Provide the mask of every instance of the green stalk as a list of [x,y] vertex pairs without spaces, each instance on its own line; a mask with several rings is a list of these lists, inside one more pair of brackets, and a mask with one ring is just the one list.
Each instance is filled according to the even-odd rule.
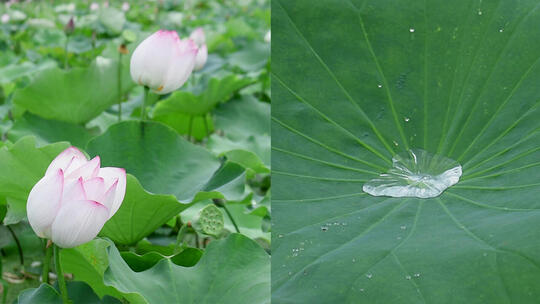
[[144,88],[143,104],[141,112],[141,121],[144,121],[146,118],[146,105],[149,93],[149,89],[146,85]]
[[68,49],[69,35],[67,35],[66,39],[65,48],[65,52],[64,65],[64,69],[68,69]]
[[21,266],[24,270],[24,257],[22,247],[19,240],[14,231],[9,225],[6,225],[6,226],[13,238],[16,244],[18,251]]
[[48,284],[49,282],[49,267],[53,249],[52,246],[52,244],[49,244],[49,241],[46,241],[46,253],[45,258],[43,262],[42,277],[42,282]]
[[232,223],[235,228],[236,232],[239,233],[240,233],[239,226],[238,228],[237,224],[232,216],[232,215],[228,209],[225,204],[222,204],[221,206],[225,211]]
[[54,255],[58,284],[60,291],[63,303],[66,304],[70,304],[71,302],[69,299],[65,280],[60,261],[60,249],[57,245],[53,245],[54,247]]
[[122,111],[122,54],[119,50],[118,63],[117,77],[118,91],[118,121],[121,121]]

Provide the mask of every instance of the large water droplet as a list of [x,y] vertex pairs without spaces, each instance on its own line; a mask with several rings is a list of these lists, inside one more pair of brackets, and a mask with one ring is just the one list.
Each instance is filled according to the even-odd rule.
[[393,158],[393,167],[386,173],[380,175],[364,184],[363,191],[374,196],[409,197],[427,198],[436,197],[449,187],[457,183],[462,173],[461,165],[457,162],[449,158],[440,155],[432,154],[426,151],[418,149],[415,149],[397,154]]
[[409,30],[411,33],[415,32],[415,29],[414,28],[410,28]]

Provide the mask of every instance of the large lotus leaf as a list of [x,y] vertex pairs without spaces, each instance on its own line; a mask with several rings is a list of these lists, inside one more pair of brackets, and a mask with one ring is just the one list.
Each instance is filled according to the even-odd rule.
[[198,263],[192,267],[177,266],[170,259],[163,259],[153,267],[142,272],[135,272],[128,266],[114,246],[108,247],[109,265],[104,277],[105,284],[112,286],[122,292],[136,295],[145,299],[147,303],[253,303],[270,303],[270,257],[257,243],[240,234],[233,234],[225,239],[211,242]]
[[133,244],[150,234],[156,229],[165,223],[190,205],[181,203],[172,195],[164,195],[152,194],[144,190],[136,178],[128,173],[127,178],[126,195],[120,208],[117,212],[105,225],[99,234],[110,238],[114,241],[121,244]]
[[92,137],[91,133],[82,126],[76,124],[59,121],[44,119],[36,115],[29,113],[25,113],[22,117],[18,118],[13,125],[7,132],[7,138],[13,142],[25,136],[30,135],[36,136],[37,143],[40,145],[62,141],[68,141],[73,145],[82,148],[84,148],[86,144]]
[[205,90],[198,95],[187,91],[176,91],[169,97],[159,102],[156,106],[154,112],[155,117],[180,113],[195,116],[200,116],[204,115],[213,109],[218,103],[226,101],[233,93],[246,86],[253,83],[253,79],[241,77],[235,74],[231,74],[221,78],[211,78]]
[[51,68],[56,66],[55,62],[51,60],[46,60],[41,63],[36,65],[28,61],[18,64],[11,64],[0,68],[0,84],[8,83],[25,76],[30,76],[33,74],[45,69]]
[[90,141],[87,146],[87,151],[91,156],[100,155],[103,166],[113,166],[125,168],[127,172],[134,175],[141,183],[144,189],[154,193],[175,195],[178,200],[188,202],[194,200],[213,198],[221,198],[236,199],[243,194],[243,187],[238,187],[243,181],[244,172],[236,166],[230,165],[221,166],[220,161],[208,151],[202,147],[192,144],[180,136],[173,130],[161,123],[151,122],[126,121],[112,126],[103,134]]
[[[73,68],[67,71],[59,68],[52,68],[41,71],[28,86],[15,92],[13,101],[16,105],[21,106],[31,112],[44,118],[64,121],[74,123],[84,123],[95,117],[118,101],[117,82],[117,61],[109,59],[98,57],[89,68]],[[123,73],[123,91],[127,93],[134,85],[127,73]]]
[[[540,59],[540,12],[537,1],[453,1],[431,0],[421,1],[367,0],[277,1],[273,2],[272,144],[274,235],[272,264],[273,303],[537,303],[540,296],[540,169],[540,106]],[[418,148],[456,160],[464,167],[460,181],[437,197],[428,199],[375,197],[362,192],[363,184],[390,168],[392,155],[410,148]]]
[[13,224],[18,222],[26,216],[26,203],[28,195],[31,189],[39,179],[41,179],[50,163],[58,154],[69,146],[68,143],[62,142],[48,145],[41,147],[36,147],[36,137],[28,136],[21,139],[10,147],[4,145],[0,150],[0,197],[6,197],[8,205],[7,214],[3,224]]

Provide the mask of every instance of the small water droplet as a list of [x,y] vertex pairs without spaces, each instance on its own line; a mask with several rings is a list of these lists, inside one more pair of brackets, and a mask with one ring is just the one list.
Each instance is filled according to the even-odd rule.
[[403,226],[400,226],[401,231],[402,230],[406,230],[407,229],[406,225],[401,225]]
[[285,236],[283,234],[279,234],[278,237],[278,238],[282,238]]
[[307,271],[305,270],[304,269],[303,275],[307,275]]
[[483,254],[484,258],[485,257],[488,255],[485,251]]
[[501,33],[505,30],[502,28],[498,30],[500,31],[499,32]]
[[400,236],[399,236],[395,239],[400,240],[403,238]]
[[408,281],[409,279],[410,281],[411,277],[410,275],[406,275],[405,277]]
[[328,231],[328,227],[326,226],[321,226],[321,230],[324,232]]
[[382,88],[382,84],[378,84],[378,88]]
[[366,278],[371,279],[373,275],[371,273],[367,273],[369,274],[366,274]]
[[478,12],[478,15],[482,15],[483,13],[480,9]]
[[355,257],[354,259],[353,257],[352,262],[355,263],[356,261]]
[[395,141],[393,141],[393,144],[396,146],[400,145]]
[[410,120],[410,118],[406,117],[404,119],[405,122],[409,122]]
[[414,28],[410,28],[409,31],[410,32],[412,33],[416,31],[415,30]]
[[292,271],[289,271],[288,274],[290,277],[292,275]]
[[420,273],[415,273],[414,276],[416,278],[420,277]]
[[359,289],[360,292],[364,292],[364,289],[362,288]]

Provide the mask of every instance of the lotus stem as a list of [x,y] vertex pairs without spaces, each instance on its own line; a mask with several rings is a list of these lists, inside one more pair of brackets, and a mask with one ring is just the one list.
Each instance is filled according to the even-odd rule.
[[51,244],[49,240],[47,241],[46,242],[46,246],[45,250],[46,250],[45,258],[43,262],[42,277],[42,282],[48,284],[49,282],[49,267],[53,249],[52,242]]
[[60,261],[60,252],[61,248],[56,245],[52,245],[54,246],[54,255],[56,271],[58,283],[63,303],[65,304],[69,304],[71,303],[69,299],[65,280]]
[[118,51],[118,67],[117,74],[118,94],[118,121],[120,122],[122,119],[122,52]]
[[16,244],[18,251],[21,267],[24,268],[24,259],[23,250],[20,242],[17,236],[12,228],[8,225],[6,225],[6,226],[13,238]]
[[142,106],[141,115],[141,121],[144,121],[146,118],[146,106],[149,93],[149,88],[146,86],[144,86],[143,104]]

